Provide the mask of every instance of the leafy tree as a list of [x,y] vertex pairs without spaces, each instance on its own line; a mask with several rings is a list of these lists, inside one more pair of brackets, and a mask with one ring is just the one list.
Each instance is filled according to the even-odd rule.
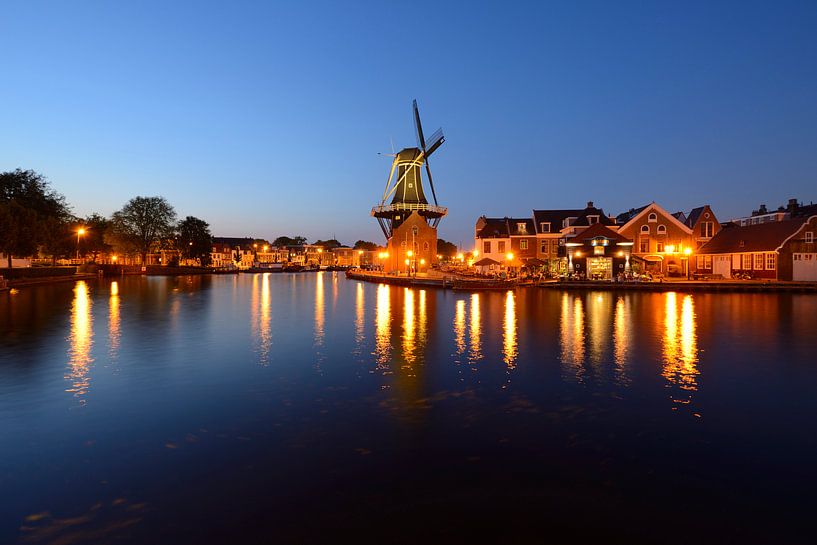
[[49,234],[57,223],[69,221],[70,212],[63,196],[53,190],[47,180],[35,171],[18,169],[12,172],[0,172],[0,251],[8,256],[8,266],[12,267],[12,255],[27,256],[36,253],[39,245],[45,242]]
[[320,246],[328,250],[330,250],[342,246],[342,244],[338,240],[333,238],[328,240],[318,240],[314,242],[314,245]]
[[443,239],[438,239],[437,244],[437,252],[442,256],[450,258],[456,256],[458,250],[456,245]]
[[354,243],[354,249],[370,251],[375,251],[378,247],[377,243],[372,242],[359,240]]
[[57,259],[68,257],[72,255],[79,250],[77,243],[77,235],[78,223],[75,221],[64,221],[59,218],[50,217],[44,221],[42,227],[45,232],[44,241],[40,248],[41,252],[46,256],[51,257],[54,266]]
[[92,253],[94,263],[100,253],[109,253],[112,249],[111,245],[106,242],[106,234],[111,226],[111,221],[97,213],[94,213],[84,219],[79,227],[85,228],[85,234],[80,240],[80,252],[84,254]]
[[301,245],[306,244],[307,240],[305,237],[301,236],[290,237],[286,236],[280,236],[273,241],[272,245],[276,247],[290,246]]
[[108,240],[126,253],[137,252],[141,255],[142,263],[146,263],[146,257],[148,253],[173,239],[176,220],[176,213],[173,207],[162,197],[143,197],[139,196],[132,199],[125,204],[122,209],[114,213],[111,219],[110,234]]
[[203,220],[192,216],[188,216],[178,224],[178,241],[179,249],[184,257],[190,259],[199,259],[202,266],[208,266],[210,263],[210,257],[212,249],[212,235],[209,228],[209,224]]

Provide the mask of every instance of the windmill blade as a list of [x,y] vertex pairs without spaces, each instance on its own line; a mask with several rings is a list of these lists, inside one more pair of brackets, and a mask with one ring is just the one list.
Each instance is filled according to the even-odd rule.
[[390,193],[389,190],[391,182],[397,163],[396,156],[393,161],[384,191],[383,198],[381,204],[384,204]]
[[424,151],[427,158],[438,148],[444,143],[445,139],[441,127],[431,135],[428,141],[428,148]]
[[431,189],[434,202],[435,206],[439,205],[438,204],[431,174],[429,163],[427,158],[426,157],[425,165],[428,177],[429,183]]
[[413,102],[413,109],[415,124],[418,146],[421,150],[425,151],[426,147],[426,143],[424,138],[416,98]]

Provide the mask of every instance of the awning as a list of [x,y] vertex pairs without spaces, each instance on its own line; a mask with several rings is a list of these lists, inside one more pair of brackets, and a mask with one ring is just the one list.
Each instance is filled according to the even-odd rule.
[[474,266],[481,267],[489,266],[494,265],[499,265],[500,263],[490,258],[484,258],[474,263]]
[[652,261],[656,262],[665,260],[664,259],[664,257],[659,255],[646,255],[641,257],[646,261]]
[[533,257],[535,258],[528,258],[524,260],[525,264],[528,266],[534,266],[532,267],[542,266],[546,264],[543,260]]

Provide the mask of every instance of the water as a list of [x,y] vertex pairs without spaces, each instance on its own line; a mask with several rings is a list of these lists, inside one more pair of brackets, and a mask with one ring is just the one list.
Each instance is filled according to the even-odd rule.
[[0,296],[0,542],[51,543],[333,542],[348,539],[377,543],[459,542],[807,542],[814,508],[817,398],[817,296],[795,295],[572,292],[539,289],[476,294],[407,289],[359,283],[331,273],[161,278],[134,277],[31,288]]

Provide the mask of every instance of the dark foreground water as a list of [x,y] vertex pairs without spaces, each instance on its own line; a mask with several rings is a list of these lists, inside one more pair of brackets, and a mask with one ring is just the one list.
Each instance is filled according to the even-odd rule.
[[531,289],[517,292],[472,294],[397,288],[348,281],[339,275],[323,273],[178,278],[140,277],[33,288],[0,297],[0,543],[338,543],[342,541],[389,543],[596,543],[813,542],[817,465],[817,296],[795,295],[569,292]]

